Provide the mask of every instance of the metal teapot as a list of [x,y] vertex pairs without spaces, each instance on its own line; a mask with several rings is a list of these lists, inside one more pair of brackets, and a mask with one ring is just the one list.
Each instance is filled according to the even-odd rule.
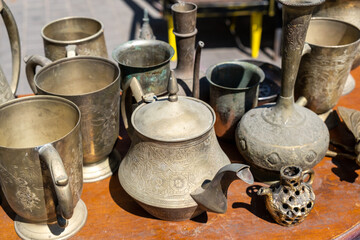
[[0,12],[6,27],[10,42],[12,54],[12,81],[10,87],[3,72],[0,65],[0,104],[8,101],[9,100],[14,98],[14,95],[17,89],[20,71],[21,54],[20,45],[19,35],[17,26],[13,16],[7,5],[1,0],[0,1]]
[[[173,73],[169,83],[169,96],[158,98],[153,94],[143,94],[139,83],[134,77],[126,85],[123,93],[125,97],[130,87],[136,100],[140,104],[131,115],[131,123],[133,129],[131,133],[132,141],[131,147],[121,163],[118,172],[119,180],[124,190],[140,204],[147,212],[160,219],[178,221],[193,218],[206,210],[223,214],[227,208],[227,190],[230,183],[238,177],[248,183],[253,183],[253,178],[248,166],[241,164],[231,164],[228,158],[220,147],[214,132],[215,114],[209,105],[195,98],[177,96],[177,83]],[[125,111],[121,109],[125,127],[129,126]],[[210,183],[208,179],[213,179]]]

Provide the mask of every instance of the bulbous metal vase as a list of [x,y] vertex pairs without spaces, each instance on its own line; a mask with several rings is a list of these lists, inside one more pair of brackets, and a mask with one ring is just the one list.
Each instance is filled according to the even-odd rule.
[[247,162],[251,165],[251,169],[257,179],[261,181],[271,182],[279,179],[279,172],[281,168],[286,165],[294,165],[299,166],[306,170],[316,165],[325,155],[328,148],[329,140],[329,133],[327,128],[323,121],[313,112],[303,107],[294,104],[294,86],[304,44],[306,34],[313,8],[317,5],[321,4],[324,0],[307,1],[308,0],[279,0],[283,5],[283,48],[281,93],[276,104],[253,109],[246,113],[242,118],[237,127],[236,134],[236,142],[238,149]]

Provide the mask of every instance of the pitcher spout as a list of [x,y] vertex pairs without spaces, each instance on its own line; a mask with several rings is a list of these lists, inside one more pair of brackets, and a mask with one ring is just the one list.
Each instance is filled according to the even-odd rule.
[[197,189],[192,193],[190,195],[199,206],[201,208],[207,211],[218,213],[225,213],[227,209],[227,194],[228,188],[233,181],[239,178],[245,182],[249,184],[253,184],[254,180],[248,165],[233,163],[234,164],[229,164],[220,169],[215,176],[212,181],[205,181],[202,186]]

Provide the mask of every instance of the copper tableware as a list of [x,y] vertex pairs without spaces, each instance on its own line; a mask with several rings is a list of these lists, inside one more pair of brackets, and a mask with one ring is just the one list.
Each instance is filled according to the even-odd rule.
[[6,29],[9,37],[12,55],[12,79],[10,87],[0,65],[0,104],[14,98],[14,95],[17,90],[20,72],[21,55],[20,42],[18,30],[15,20],[10,10],[6,4],[1,0],[0,3],[0,10],[1,16],[5,24]]
[[53,96],[33,96],[8,101],[0,106],[0,181],[2,190],[11,208],[17,215],[14,222],[16,233],[23,239],[62,239],[69,238],[82,228],[85,223],[87,215],[86,205],[80,200],[83,185],[82,178],[82,162],[83,158],[80,125],[81,112],[74,103],[65,99]]
[[[155,217],[166,220],[178,221],[192,218],[207,210],[212,212],[223,213],[227,210],[227,189],[232,181],[239,178],[250,184],[254,181],[247,165],[239,164],[231,164],[228,158],[221,149],[215,135],[214,127],[215,119],[215,114],[209,105],[197,99],[189,97],[177,96],[177,82],[173,74],[169,86],[169,96],[158,98],[153,94],[142,94],[142,88],[134,77],[125,87],[123,94],[127,94],[130,87],[137,102],[142,102],[134,111],[131,116],[131,124],[133,129],[131,133],[132,143],[130,148],[120,165],[118,173],[119,181],[126,192],[132,197],[147,211]],[[122,108],[122,114],[126,128],[129,126],[126,114]]]
[[[65,58],[52,62],[46,58],[34,55],[26,58],[26,72],[29,83],[34,93],[39,94],[54,95],[66,98],[77,104],[81,111],[82,117],[81,121],[82,127],[83,146],[84,156],[84,182],[92,182],[100,180],[110,176],[117,168],[119,164],[120,156],[113,148],[118,137],[119,129],[120,81],[120,71],[116,64],[104,58],[89,56],[80,56],[69,58]],[[34,76],[37,66],[43,67]]]
[[99,56],[107,59],[108,55],[104,37],[104,31],[103,24],[99,21],[95,19],[87,17],[65,17],[51,22],[42,28],[41,33],[43,40],[45,55],[48,58],[53,61],[63,58],[78,55],[82,55]]
[[312,1],[302,0],[279,0],[283,5],[283,47],[282,70],[281,93],[276,104],[268,105],[253,109],[246,113],[242,118],[238,125],[236,135],[236,142],[238,149],[247,162],[251,165],[254,176],[261,181],[271,182],[279,179],[279,172],[282,167],[288,165],[295,165],[300,167],[305,170],[309,169],[316,165],[324,157],[329,145],[329,133],[325,124],[315,113],[308,109],[300,106],[294,103],[293,91],[302,51],[304,46],[305,38],[312,11],[315,6],[320,4],[325,0],[316,0]]

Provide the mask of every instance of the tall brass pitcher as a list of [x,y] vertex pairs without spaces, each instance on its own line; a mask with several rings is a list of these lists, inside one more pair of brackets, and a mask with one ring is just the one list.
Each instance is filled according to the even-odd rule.
[[10,42],[12,54],[12,80],[10,86],[2,70],[0,65],[0,104],[14,98],[14,95],[17,89],[20,71],[20,61],[21,55],[19,35],[16,23],[12,14],[7,5],[1,0],[0,1],[0,11],[1,15],[6,27]]

